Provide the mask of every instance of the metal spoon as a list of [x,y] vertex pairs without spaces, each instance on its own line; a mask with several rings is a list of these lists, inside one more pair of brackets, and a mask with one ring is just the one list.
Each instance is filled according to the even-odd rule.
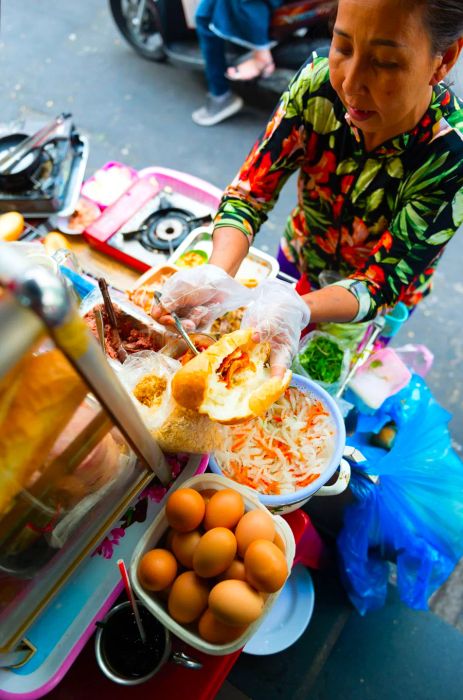
[[[176,313],[168,311],[169,314],[173,319],[177,330],[184,340],[189,348],[195,355],[199,355],[200,351],[194,345],[189,336],[183,327],[181,322],[179,318]],[[162,306],[162,296],[156,289],[153,293],[156,300],[158,304]]]

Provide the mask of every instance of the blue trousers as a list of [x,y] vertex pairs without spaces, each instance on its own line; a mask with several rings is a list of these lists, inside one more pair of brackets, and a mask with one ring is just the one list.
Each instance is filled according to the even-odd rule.
[[272,10],[281,4],[283,0],[202,0],[196,12],[196,27],[201,49],[206,65],[205,69],[209,92],[215,96],[220,96],[226,93],[229,87],[225,74],[227,66],[226,61],[224,40],[228,40],[249,49],[259,49],[270,48],[271,44],[268,34],[271,14]]
[[196,14],[196,30],[201,50],[205,63],[205,71],[209,94],[217,97],[223,95],[229,91],[229,85],[225,75],[227,67],[225,52],[225,44],[224,40],[212,32],[209,28],[211,18],[207,11],[209,0],[205,2],[201,2]]

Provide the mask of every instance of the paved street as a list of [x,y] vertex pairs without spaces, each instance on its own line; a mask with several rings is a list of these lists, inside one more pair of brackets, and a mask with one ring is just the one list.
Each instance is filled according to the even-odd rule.
[[[58,2],[54,0],[4,0],[1,4],[0,59],[2,97],[1,122],[8,122],[31,116],[50,118],[63,111],[72,111],[76,125],[90,137],[89,174],[108,161],[122,161],[136,168],[156,165],[187,171],[222,188],[231,180],[265,122],[267,113],[256,106],[250,107],[233,119],[210,130],[195,126],[190,119],[190,112],[201,104],[205,93],[202,77],[166,64],[151,63],[139,58],[118,34],[105,2],[86,0]],[[420,308],[397,339],[396,345],[412,342],[425,344],[435,354],[435,362],[428,380],[438,399],[454,416],[451,426],[456,448],[461,452],[463,443],[463,334],[461,330],[463,283],[461,268],[463,256],[463,236],[461,232],[450,244],[437,273],[434,294]],[[287,215],[295,200],[295,177],[286,187],[272,216],[255,243],[274,253]],[[456,607],[450,611],[447,597],[440,598],[439,613],[453,624],[462,626],[461,573],[456,573],[449,585],[449,594]],[[463,95],[463,63],[454,76],[457,92]]]

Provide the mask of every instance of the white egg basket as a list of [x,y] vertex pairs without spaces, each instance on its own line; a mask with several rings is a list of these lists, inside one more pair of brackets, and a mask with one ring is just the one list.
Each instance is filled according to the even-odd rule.
[[[203,639],[194,631],[192,627],[183,625],[174,620],[167,611],[167,605],[154,593],[150,593],[143,588],[137,576],[138,567],[140,560],[147,551],[156,547],[163,537],[169,526],[165,517],[165,504],[151,526],[145,533],[135,548],[130,565],[130,577],[137,596],[152,613],[158,619],[175,635],[193,647],[205,653],[213,655],[227,655],[242,648],[254,634],[280,594],[281,590],[269,595],[266,601],[261,615],[242,635],[231,643],[220,645],[210,643]],[[201,474],[193,477],[180,484],[175,488],[193,488],[197,490],[215,489],[219,490],[230,488],[240,493],[244,501],[246,511],[255,510],[261,510],[269,514],[274,521],[276,530],[284,541],[288,569],[290,573],[295,553],[295,542],[291,529],[283,518],[271,514],[248,489],[225,477],[213,474]],[[169,495],[176,489],[170,489]]]

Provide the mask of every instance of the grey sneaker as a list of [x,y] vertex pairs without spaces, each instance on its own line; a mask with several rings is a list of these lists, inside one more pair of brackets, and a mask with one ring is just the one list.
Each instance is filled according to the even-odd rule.
[[244,104],[243,100],[238,96],[231,93],[222,100],[218,100],[210,95],[207,95],[207,101],[205,105],[192,113],[192,119],[197,125],[204,126],[212,126],[221,122],[237,113],[243,108]]

